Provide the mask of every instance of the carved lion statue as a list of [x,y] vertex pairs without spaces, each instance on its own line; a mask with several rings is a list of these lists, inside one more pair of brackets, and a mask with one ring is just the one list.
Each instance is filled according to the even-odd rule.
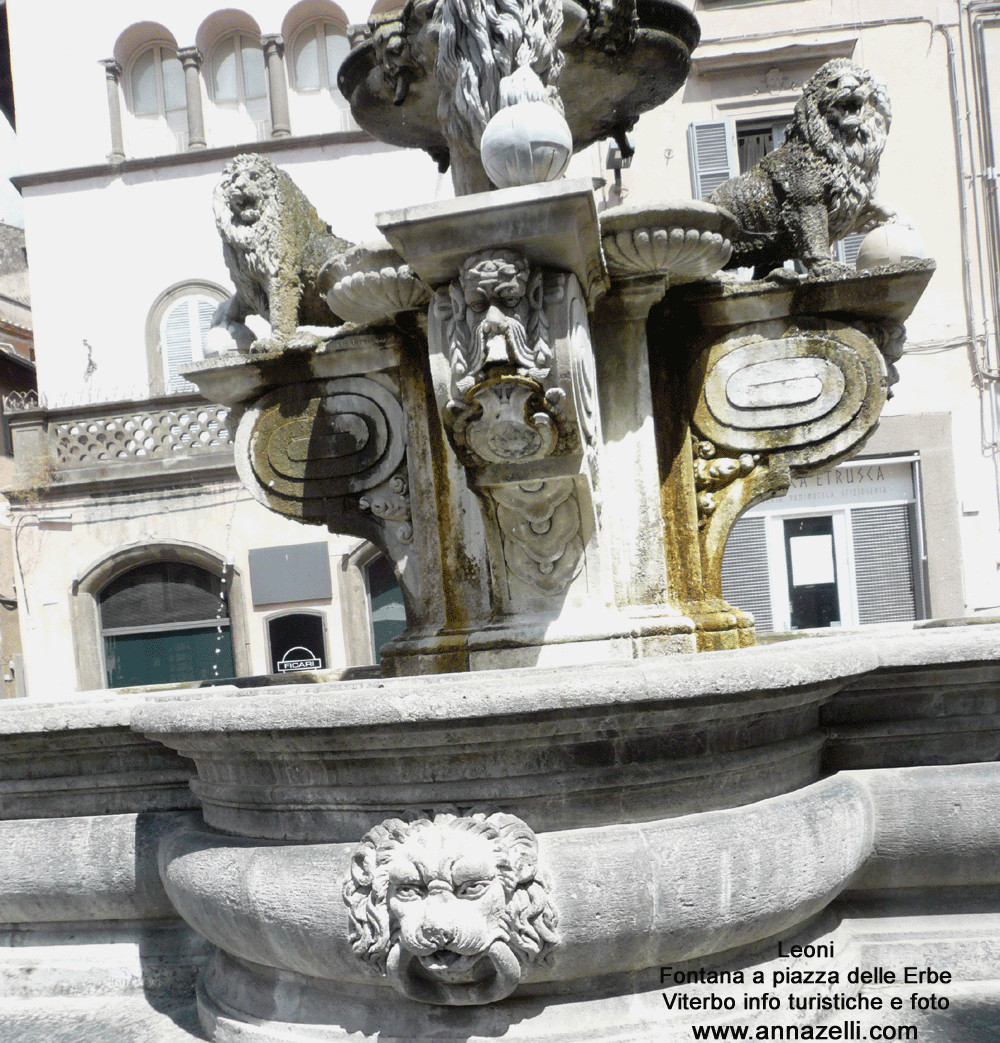
[[272,328],[272,348],[289,344],[301,326],[327,328],[342,321],[331,312],[316,287],[319,268],[330,256],[346,251],[352,244],[336,237],[288,175],[260,155],[243,154],[228,163],[214,195],[215,220],[222,239],[225,260],[237,292],[218,307],[212,324],[223,331],[223,336],[210,331],[205,353],[219,353],[227,348],[225,334],[243,348],[252,335],[242,322],[251,313],[267,318]]
[[556,943],[557,916],[537,869],[537,841],[531,829],[521,820],[509,814],[459,816],[443,813],[410,822],[391,818],[369,831],[355,851],[343,895],[349,911],[350,938],[355,954],[387,976],[394,988],[412,999],[434,1004],[467,1005],[493,1002],[510,994],[520,981],[523,966],[548,962]]
[[727,267],[754,267],[757,275],[764,275],[791,259],[799,259],[813,276],[835,275],[849,270],[831,259],[830,244],[853,232],[864,232],[892,220],[894,214],[873,202],[879,167],[891,120],[890,103],[884,86],[864,69],[848,59],[836,59],[823,65],[805,85],[783,144],[763,158],[753,170],[723,183],[708,200],[734,214],[742,229]]

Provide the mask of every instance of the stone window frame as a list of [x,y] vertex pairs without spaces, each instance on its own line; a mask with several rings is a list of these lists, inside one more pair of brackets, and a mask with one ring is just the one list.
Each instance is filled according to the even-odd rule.
[[230,633],[232,641],[234,671],[237,677],[251,674],[246,614],[244,606],[243,580],[239,570],[224,557],[204,546],[184,541],[160,540],[131,544],[118,548],[89,565],[73,583],[70,598],[75,661],[79,691],[102,690],[106,688],[106,670],[100,613],[99,594],[112,580],[139,566],[165,561],[195,565],[226,581],[228,588]]
[[164,353],[161,341],[161,328],[164,317],[173,306],[185,297],[194,296],[206,296],[216,298],[220,304],[231,296],[231,292],[221,285],[206,279],[190,279],[173,284],[159,294],[148,311],[145,328],[145,338],[150,397],[156,397],[168,394],[164,370]]
[[369,541],[362,541],[343,557],[338,580],[344,635],[345,666],[358,667],[377,665],[378,661],[375,656],[373,627],[371,617],[371,604],[366,571],[368,565],[384,553]]

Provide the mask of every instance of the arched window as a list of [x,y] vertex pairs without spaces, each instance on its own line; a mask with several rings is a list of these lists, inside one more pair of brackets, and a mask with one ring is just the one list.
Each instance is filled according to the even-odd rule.
[[270,134],[270,113],[264,57],[260,40],[246,33],[236,32],[223,37],[212,48],[208,70],[211,94],[220,126],[220,143],[233,144],[248,140],[266,140]]
[[337,87],[337,72],[350,50],[345,27],[328,20],[310,22],[298,30],[293,38],[289,54],[289,77],[294,94],[295,126],[301,134],[354,128],[348,103]]
[[130,135],[130,151],[137,156],[162,154],[182,150],[186,147],[187,131],[187,104],[183,68],[172,45],[165,43],[154,43],[137,54],[128,66],[126,101],[133,120]]
[[193,564],[175,561],[160,561],[134,567],[106,584],[97,596],[108,688],[233,677],[235,671],[225,579]]
[[370,607],[374,655],[375,663],[379,660],[382,646],[403,632],[406,626],[406,617],[403,597],[391,562],[382,554],[365,565],[365,571]]
[[304,27],[297,33],[293,42],[291,70],[294,89],[299,91],[314,90],[335,91],[337,98],[343,100],[337,89],[337,71],[350,50],[346,34],[343,28],[327,21],[318,21]]
[[311,671],[325,669],[327,664],[325,625],[325,615],[319,612],[290,612],[270,617],[267,621],[267,631],[271,672],[277,674],[304,670]]
[[222,287],[212,282],[198,279],[175,284],[162,293],[154,302],[147,317],[146,338],[151,395],[195,392],[196,388],[177,374],[178,370],[193,361],[200,361],[203,357],[203,346],[215,309],[228,295]]

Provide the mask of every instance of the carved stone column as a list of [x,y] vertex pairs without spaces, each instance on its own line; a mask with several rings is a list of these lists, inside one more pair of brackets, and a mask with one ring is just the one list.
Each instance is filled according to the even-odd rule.
[[195,47],[180,49],[177,53],[184,70],[188,131],[188,150],[204,149],[207,145],[205,130],[200,77],[202,58],[199,50]]
[[603,511],[606,524],[617,534],[612,544],[616,601],[620,606],[659,604],[667,597],[667,580],[663,547],[663,521],[660,509],[660,486],[652,412],[647,352],[646,323],[650,308],[664,296],[666,281],[663,276],[654,275],[615,281],[595,312],[593,328],[604,447],[605,480],[607,493]]
[[108,156],[108,160],[113,164],[122,162],[125,158],[120,97],[120,81],[122,73],[121,65],[113,58],[100,61],[106,72],[106,83],[109,112],[111,143],[111,151]]
[[616,577],[619,593],[636,604],[669,603],[690,619],[702,647],[708,630],[736,631],[737,619],[705,603],[700,558],[691,551],[697,543],[698,526],[687,407],[687,345],[668,323],[649,322],[650,309],[662,299],[670,281],[683,282],[708,275],[726,262],[737,226],[727,214],[694,202],[674,205],[640,204],[615,208],[602,215],[602,238],[612,284],[611,294],[599,303],[597,321],[604,330],[599,370],[611,496],[605,509],[615,532]]
[[260,37],[264,52],[268,81],[272,129],[271,136],[277,138],[291,136],[291,131],[288,92],[284,58],[284,42],[281,35],[273,34]]

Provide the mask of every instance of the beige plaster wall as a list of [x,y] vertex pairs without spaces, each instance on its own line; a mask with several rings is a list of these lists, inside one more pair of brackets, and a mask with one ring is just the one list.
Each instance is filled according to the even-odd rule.
[[203,486],[194,490],[156,492],[145,497],[98,503],[81,499],[38,508],[25,518],[18,531],[18,598],[28,611],[22,613],[22,631],[30,697],[49,699],[82,688],[76,662],[80,648],[73,638],[74,598],[82,596],[76,589],[78,580],[106,557],[129,546],[179,542],[201,547],[222,561],[230,561],[241,576],[249,674],[269,673],[265,619],[277,611],[303,607],[325,613],[330,667],[347,665],[338,581],[342,558],[357,541],[334,537],[329,541],[333,593],[330,600],[252,607],[248,561],[249,548],[315,542],[325,538],[325,529],[297,524],[268,512],[233,482]]

